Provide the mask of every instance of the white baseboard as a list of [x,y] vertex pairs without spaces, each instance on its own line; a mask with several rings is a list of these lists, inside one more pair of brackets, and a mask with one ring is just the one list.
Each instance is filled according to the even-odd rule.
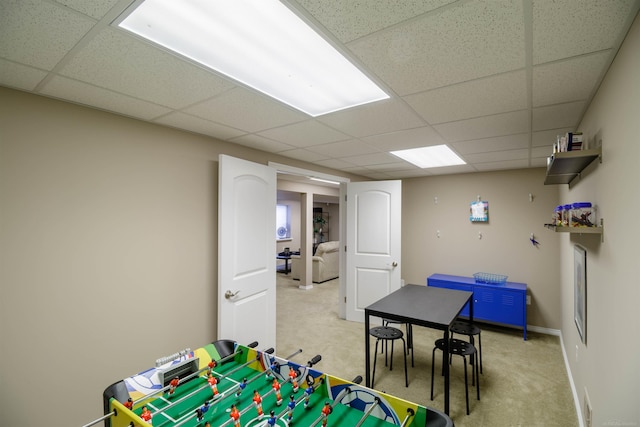
[[582,416],[582,412],[580,404],[580,400],[577,392],[571,371],[570,366],[561,331],[558,331],[559,333],[561,347],[569,381],[573,397],[579,425],[579,427],[584,427],[584,421]]
[[527,325],[527,331],[531,331],[555,336],[561,336],[561,331],[556,329],[547,328],[536,326],[531,325]]

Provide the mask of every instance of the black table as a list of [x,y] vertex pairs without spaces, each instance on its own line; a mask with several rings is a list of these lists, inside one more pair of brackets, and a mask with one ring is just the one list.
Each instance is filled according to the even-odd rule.
[[[445,349],[443,353],[443,364],[445,380],[445,413],[449,414],[449,336],[449,328],[467,303],[472,301],[472,292],[462,291],[409,284],[381,299],[365,308],[365,342],[366,386],[370,388],[370,316],[378,317],[435,329],[442,330],[445,343]],[[473,321],[473,303],[470,303],[470,321]]]

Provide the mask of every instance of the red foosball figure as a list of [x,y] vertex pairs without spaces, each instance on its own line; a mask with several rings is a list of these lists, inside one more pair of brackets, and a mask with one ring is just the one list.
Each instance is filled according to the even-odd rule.
[[263,415],[262,403],[262,399],[258,391],[254,389],[254,393],[253,400],[255,405],[258,413],[258,419],[261,420],[264,414]]
[[141,415],[140,416],[144,421],[150,424],[151,424],[152,414],[148,408],[146,407],[148,406],[143,406]]
[[237,408],[235,404],[233,404],[232,403],[230,412],[230,416],[234,421],[234,427],[240,427],[240,413]]
[[179,384],[179,377],[177,376],[170,381],[169,386],[170,386],[169,391],[169,395],[172,396],[176,389]]
[[209,372],[208,378],[207,380],[213,393],[214,398],[217,398],[219,394],[219,390],[218,392],[217,385],[218,381],[216,377],[210,373]]
[[208,364],[208,374],[211,374],[213,370],[217,365],[217,362],[215,360],[211,360]]
[[128,398],[128,399],[124,404],[124,405],[127,409],[132,410],[133,408],[133,402],[132,398]]
[[290,366],[289,377],[291,380],[293,387],[293,392],[297,392],[299,388],[299,386],[297,380],[297,373],[292,366],[291,368]]
[[323,416],[322,422],[322,426],[325,427],[327,426],[328,419],[328,415],[331,414],[332,410],[331,405],[330,407],[330,402],[326,401],[324,406],[322,410],[322,418]]
[[282,403],[282,399],[280,390],[281,386],[276,377],[273,379],[272,388],[276,397],[276,403],[279,407]]

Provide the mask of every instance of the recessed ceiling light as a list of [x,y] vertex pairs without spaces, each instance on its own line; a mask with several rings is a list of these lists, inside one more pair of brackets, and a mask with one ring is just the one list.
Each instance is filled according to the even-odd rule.
[[428,168],[449,166],[465,164],[467,163],[463,160],[446,145],[438,145],[436,146],[432,146],[417,148],[395,151],[391,151],[392,154],[421,168]]
[[314,117],[347,108],[389,98],[386,93],[291,10],[277,0],[148,0],[137,2],[113,24],[229,77]]

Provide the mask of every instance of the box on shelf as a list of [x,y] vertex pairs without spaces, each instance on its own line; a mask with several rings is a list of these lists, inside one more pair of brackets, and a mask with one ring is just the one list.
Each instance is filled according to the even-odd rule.
[[577,202],[572,204],[569,227],[596,227],[596,217],[595,210],[590,202]]

